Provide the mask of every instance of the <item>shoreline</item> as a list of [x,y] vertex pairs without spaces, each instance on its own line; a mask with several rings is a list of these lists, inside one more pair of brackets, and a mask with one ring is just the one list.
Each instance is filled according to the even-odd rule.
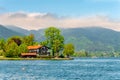
[[0,60],[73,60],[73,58],[10,58],[2,57],[4,58],[0,58]]

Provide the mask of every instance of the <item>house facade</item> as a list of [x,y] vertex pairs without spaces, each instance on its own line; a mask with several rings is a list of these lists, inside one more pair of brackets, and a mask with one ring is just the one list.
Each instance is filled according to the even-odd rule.
[[36,45],[38,46],[29,46],[27,47],[28,51],[27,53],[21,53],[21,57],[35,57],[45,55],[45,56],[49,56],[50,54],[51,53],[47,51],[51,48],[46,47],[48,46]]

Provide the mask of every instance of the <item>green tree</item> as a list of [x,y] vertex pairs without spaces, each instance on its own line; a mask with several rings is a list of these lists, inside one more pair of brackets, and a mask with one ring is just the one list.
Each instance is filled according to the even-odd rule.
[[9,44],[13,42],[14,41],[18,46],[22,44],[22,42],[21,37],[17,36],[13,36],[9,38],[8,37],[7,43]]
[[56,56],[59,56],[59,52],[61,48],[61,44],[60,40],[56,40],[58,39],[54,40],[53,45],[53,49],[55,53],[56,51]]
[[39,43],[42,44],[40,45],[47,46],[48,42],[49,41],[43,41]]
[[59,53],[59,51],[63,49],[64,42],[64,38],[61,34],[60,30],[54,27],[49,27],[49,28],[45,30],[45,36],[48,43],[48,46],[52,49],[52,53],[53,57],[55,54],[53,53]]
[[21,56],[21,52],[22,53],[28,52],[27,45],[23,43],[24,44],[21,44],[18,48],[18,56]]
[[0,56],[3,56],[3,54],[5,50],[4,48],[5,44],[5,40],[4,39],[0,39]]
[[69,44],[65,44],[64,47],[63,54],[67,56],[68,58],[69,56],[74,54],[74,45],[70,43]]
[[23,37],[22,42],[28,46],[30,45],[34,45],[34,35],[33,34],[29,34],[31,35],[25,36]]
[[0,39],[0,50],[3,50],[4,51],[5,40],[4,39]]
[[87,50],[86,52],[83,48],[83,50],[81,50],[78,52],[74,53],[74,56],[77,57],[88,57],[89,56]]
[[20,46],[22,42],[21,37],[17,36],[15,36],[11,38],[18,46]]
[[4,56],[9,57],[19,57],[18,49],[18,45],[13,41],[10,42],[12,43],[6,43],[5,46],[5,51]]

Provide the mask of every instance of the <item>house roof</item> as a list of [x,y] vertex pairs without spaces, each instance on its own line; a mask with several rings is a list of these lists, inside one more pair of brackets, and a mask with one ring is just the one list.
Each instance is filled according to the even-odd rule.
[[29,46],[26,48],[31,49],[38,49],[42,47],[42,45],[37,45],[39,46]]

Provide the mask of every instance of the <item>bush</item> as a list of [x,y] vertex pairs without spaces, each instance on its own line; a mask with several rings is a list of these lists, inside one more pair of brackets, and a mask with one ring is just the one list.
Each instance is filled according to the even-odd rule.
[[59,58],[64,58],[64,56],[65,55],[61,54],[60,53]]
[[14,51],[10,49],[11,50],[6,50],[8,51],[4,53],[4,56],[7,57],[14,57],[14,53],[13,55]]

